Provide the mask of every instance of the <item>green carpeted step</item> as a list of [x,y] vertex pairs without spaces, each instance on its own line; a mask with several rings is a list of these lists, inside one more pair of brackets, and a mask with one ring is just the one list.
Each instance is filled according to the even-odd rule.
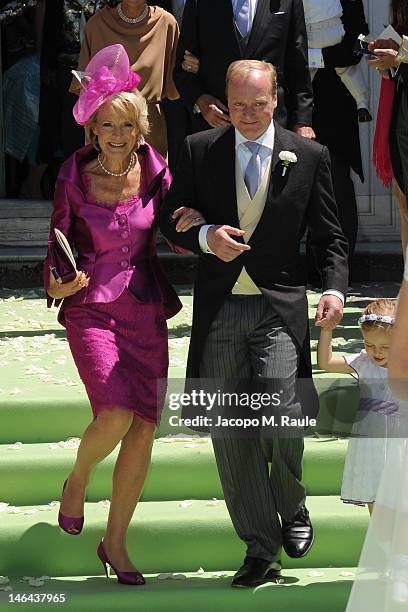
[[[62,387],[58,390],[43,384],[28,394],[27,390],[15,396],[8,396],[0,393],[0,444],[20,441],[26,443],[43,443],[73,437],[80,437],[86,427],[92,421],[92,412],[87,398],[82,388],[74,390]],[[317,426],[312,429],[323,435],[337,435],[344,436],[349,433],[358,402],[357,386],[351,381],[342,379],[338,381],[326,375],[316,374],[315,379],[320,396],[320,412]],[[186,427],[175,427],[170,425],[168,417],[176,415],[166,405],[156,437],[180,433],[194,433]],[[175,368],[170,371],[170,375],[174,374],[178,381],[177,388],[181,387],[185,369]]]
[[[224,501],[216,503],[199,500],[179,502],[141,502],[138,506],[130,527],[127,541],[133,559],[142,572],[196,571],[200,566],[210,571],[236,568],[242,560],[245,548],[235,534]],[[64,533],[57,526],[57,506],[30,514],[31,508],[23,507],[18,514],[0,513],[0,575],[85,575],[99,572],[98,563],[95,552],[99,538],[103,535],[108,514],[108,503],[85,504],[85,529],[80,536],[74,537]],[[308,498],[308,505],[315,529],[315,542],[310,552],[305,558],[296,560],[283,558],[284,566],[291,568],[332,567],[356,566],[368,521],[368,512],[363,508],[346,506],[333,496]]]
[[[161,438],[154,442],[151,467],[143,493],[142,500],[147,501],[224,498],[217,471],[211,442],[206,438],[179,439],[169,442],[169,438]],[[59,498],[62,484],[70,470],[75,459],[76,449],[67,449],[59,446],[46,444],[25,444],[16,449],[11,449],[9,444],[0,446],[0,501],[15,505],[42,504]],[[303,463],[304,479],[309,495],[339,495],[344,461],[347,444],[346,440],[307,438],[305,442],[305,451]],[[86,499],[91,502],[109,498],[111,493],[111,480],[114,463],[117,455],[116,450],[94,470]]]
[[354,570],[347,567],[335,569],[329,568],[320,569],[310,576],[310,571],[301,569],[283,571],[284,585],[265,584],[255,589],[234,589],[230,587],[231,573],[224,577],[215,577],[209,572],[202,574],[186,574],[180,579],[157,579],[157,575],[146,575],[147,583],[142,587],[129,587],[118,584],[114,577],[109,580],[100,576],[67,577],[63,576],[47,581],[45,586],[39,588],[25,587],[20,581],[10,581],[14,591],[7,593],[0,592],[0,610],[11,610],[10,597],[25,593],[39,598],[44,594],[65,594],[66,603],[47,603],[41,608],[33,603],[23,603],[13,604],[20,610],[36,609],[53,610],[66,610],[70,612],[110,612],[114,611],[169,612],[207,612],[211,609],[218,609],[224,612],[247,612],[252,609],[261,612],[272,612],[280,610],[288,610],[295,612],[344,612],[351,588]]
[[[72,359],[65,336],[65,330],[56,322],[56,310],[46,310],[44,300],[38,298],[43,290],[22,291],[21,297],[10,296],[0,300],[0,444],[19,441],[28,443],[49,442],[73,436],[80,436],[92,417],[88,400]],[[357,402],[356,389],[350,377],[342,377],[346,387],[343,392],[326,389],[337,385],[335,377],[319,372],[316,368],[315,378],[319,385],[321,401],[321,411],[318,430],[322,433],[348,433]],[[172,380],[178,380],[181,389],[184,376],[191,326],[192,296],[181,290],[184,309],[169,322],[170,367],[169,374]],[[340,326],[336,332],[337,337],[334,342],[335,348],[357,351],[361,349],[361,341],[356,339],[357,309],[347,304],[344,327]],[[319,296],[308,291],[310,309],[313,357],[315,362],[316,335],[318,330],[313,326],[314,309]],[[168,424],[168,410],[163,416],[159,434],[178,433]]]

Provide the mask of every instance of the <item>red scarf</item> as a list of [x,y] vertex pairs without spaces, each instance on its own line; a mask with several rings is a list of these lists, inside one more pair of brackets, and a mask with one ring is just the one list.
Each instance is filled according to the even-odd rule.
[[395,87],[394,81],[382,77],[381,82],[381,87],[378,107],[373,149],[373,161],[377,175],[386,188],[389,185],[393,177],[393,173],[390,154],[389,139],[389,134],[392,116]]

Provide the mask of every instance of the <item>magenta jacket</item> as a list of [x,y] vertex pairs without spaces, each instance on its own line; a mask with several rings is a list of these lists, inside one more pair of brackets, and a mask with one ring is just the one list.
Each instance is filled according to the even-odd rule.
[[[56,186],[47,257],[44,263],[44,286],[48,289],[50,266],[55,266],[62,276],[70,271],[55,239],[54,228],[60,229],[77,252],[77,268],[90,274],[89,286],[82,289],[74,295],[64,299],[57,319],[64,325],[63,311],[70,306],[88,303],[113,303],[127,287],[142,302],[162,302],[167,319],[173,316],[181,309],[181,301],[161,270],[156,251],[157,218],[162,199],[169,189],[171,177],[164,159],[146,143],[139,148],[142,180],[140,194],[125,204],[120,203],[109,207],[88,200],[79,168],[97,154],[91,145],[77,150],[61,167]],[[46,305],[51,306],[54,300],[48,296]],[[62,300],[55,300],[55,306],[59,305]]]

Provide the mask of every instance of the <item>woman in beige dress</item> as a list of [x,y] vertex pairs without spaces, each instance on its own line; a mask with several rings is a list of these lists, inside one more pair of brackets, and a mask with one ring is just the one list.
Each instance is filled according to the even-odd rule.
[[[96,13],[87,23],[81,48],[78,70],[83,71],[93,56],[104,47],[119,43],[123,45],[130,59],[131,69],[141,75],[141,82],[138,88],[147,101],[150,127],[150,133],[145,140],[166,158],[167,152],[167,139],[165,118],[161,111],[160,103],[163,98],[175,99],[179,97],[172,76],[179,33],[177,21],[171,14],[157,6],[148,6],[144,0],[123,0],[115,7],[106,6]],[[70,87],[72,91],[79,94],[80,84],[75,80]]]

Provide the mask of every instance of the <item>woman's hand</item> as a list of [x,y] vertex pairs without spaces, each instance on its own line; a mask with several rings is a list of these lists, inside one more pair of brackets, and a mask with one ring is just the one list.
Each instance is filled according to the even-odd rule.
[[80,270],[72,281],[65,283],[61,284],[57,282],[50,271],[49,286],[46,293],[52,298],[55,299],[63,299],[70,296],[75,294],[83,288],[88,286],[89,282],[89,276]]
[[399,46],[393,39],[379,39],[369,43],[368,47],[377,57],[372,59],[368,59],[368,63],[371,67],[381,71],[386,71],[389,69],[398,67],[398,63],[396,60],[399,50]]
[[177,219],[176,230],[178,232],[185,232],[192,228],[192,227],[202,225],[206,223],[206,221],[202,214],[198,211],[192,208],[184,207],[184,206],[175,210],[171,217],[175,220]]
[[189,72],[196,74],[199,70],[200,64],[200,60],[190,52],[191,51],[186,50],[184,56],[182,64],[182,67],[184,71]]
[[398,51],[391,49],[375,49],[376,59],[368,60],[368,64],[372,67],[376,69],[381,71],[385,71],[389,69],[398,67],[397,57]]

